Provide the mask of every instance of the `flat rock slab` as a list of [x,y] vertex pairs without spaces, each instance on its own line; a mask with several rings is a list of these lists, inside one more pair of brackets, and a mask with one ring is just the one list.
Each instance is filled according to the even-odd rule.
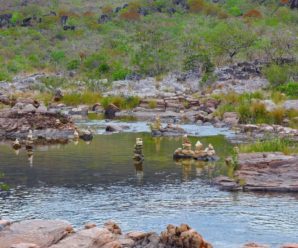
[[281,153],[247,153],[243,154],[239,154],[238,161],[238,170],[234,173],[235,179],[229,179],[225,177],[219,177],[214,180],[215,184],[219,185],[221,189],[231,190],[242,189],[245,191],[265,191],[288,192],[298,192],[298,156],[285,155]]
[[[34,244],[38,247],[48,247],[51,245],[56,243],[67,235],[72,231],[72,227],[69,223],[65,221],[55,220],[27,220],[25,221],[17,222],[5,227],[0,233],[0,248],[22,247],[29,244],[32,246]],[[23,246],[19,246],[22,244]]]
[[97,248],[101,247],[110,248],[116,248],[120,247],[120,243],[115,240],[111,232],[104,228],[100,228],[94,227],[93,228],[82,230],[62,240],[58,243],[54,245],[50,246],[50,248]]

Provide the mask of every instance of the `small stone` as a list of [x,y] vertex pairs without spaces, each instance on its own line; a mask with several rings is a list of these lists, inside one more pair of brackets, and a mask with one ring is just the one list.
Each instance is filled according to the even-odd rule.
[[86,223],[84,227],[86,228],[84,229],[89,229],[97,226],[96,225],[95,223]]

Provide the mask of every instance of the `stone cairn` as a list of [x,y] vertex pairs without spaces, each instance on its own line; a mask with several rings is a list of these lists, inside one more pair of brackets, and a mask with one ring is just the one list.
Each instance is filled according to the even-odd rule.
[[143,150],[143,140],[140,138],[136,138],[136,143],[134,147],[134,155],[133,157],[134,161],[142,163],[144,159]]
[[192,158],[198,160],[208,161],[212,161],[217,160],[216,153],[213,146],[210,143],[204,150],[204,147],[200,141],[198,140],[195,145],[195,149],[193,152],[192,148],[192,145],[187,136],[188,135],[184,135],[183,138],[182,148],[179,148],[175,150],[174,155],[173,154],[174,159]]

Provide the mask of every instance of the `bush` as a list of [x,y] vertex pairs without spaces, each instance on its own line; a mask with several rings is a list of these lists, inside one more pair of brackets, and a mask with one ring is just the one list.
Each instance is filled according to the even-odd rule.
[[273,123],[278,124],[282,124],[284,119],[286,115],[286,112],[284,108],[278,107],[280,108],[276,108],[269,113],[269,115],[272,119]]
[[286,67],[274,64],[271,65],[263,69],[263,73],[273,87],[276,87],[288,81],[289,77],[288,71]]
[[157,107],[157,103],[156,100],[150,100],[148,104],[149,108],[153,109]]
[[101,97],[99,93],[97,93],[89,91],[86,91],[82,93],[75,93],[65,94],[62,99],[62,102],[68,105],[74,106],[82,104],[91,105],[92,105],[101,101]]
[[298,82],[289,82],[289,83],[279,86],[278,89],[279,90],[284,93],[291,98],[293,98],[298,99]]
[[76,60],[72,60],[68,62],[67,67],[68,70],[74,70],[79,68],[80,62],[79,60],[75,59]]
[[11,81],[12,79],[10,75],[7,71],[3,70],[0,70],[0,81]]
[[252,115],[250,111],[249,105],[247,103],[244,103],[240,104],[238,108],[237,107],[237,111],[239,116],[239,121],[242,123],[249,123],[251,121]]
[[51,58],[54,62],[58,63],[62,61],[65,57],[65,55],[64,51],[52,51],[51,54]]

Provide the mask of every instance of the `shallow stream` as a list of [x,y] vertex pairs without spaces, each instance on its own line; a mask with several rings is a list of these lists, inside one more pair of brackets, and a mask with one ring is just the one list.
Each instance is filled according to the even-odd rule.
[[[237,248],[250,241],[269,244],[273,247],[278,247],[281,243],[298,242],[298,194],[261,194],[241,192],[224,192],[211,185],[211,179],[218,174],[233,175],[233,169],[225,166],[222,160],[231,153],[232,147],[225,136],[234,135],[228,131],[211,127],[185,126],[192,135],[199,136],[204,145],[213,144],[217,153],[223,159],[215,163],[193,162],[194,161],[174,162],[172,158],[173,151],[181,145],[181,137],[171,138],[152,138],[145,123],[117,123],[129,126],[124,133],[106,135],[102,134],[106,121],[91,121],[80,125],[88,125],[98,133],[90,144],[81,141],[77,144],[36,147],[33,158],[29,162],[26,150],[21,150],[17,156],[8,144],[0,144],[0,171],[5,173],[4,181],[10,186],[10,191],[0,193],[0,216],[16,220],[35,218],[56,219],[66,219],[79,228],[86,222],[91,221],[100,224],[110,219],[116,220],[125,232],[132,230],[163,231],[168,223],[175,224],[187,223],[200,233],[217,248]],[[132,160],[133,147],[137,136],[144,139],[144,150],[145,160],[142,166],[135,165]],[[196,142],[197,138],[191,137],[192,143]]]

